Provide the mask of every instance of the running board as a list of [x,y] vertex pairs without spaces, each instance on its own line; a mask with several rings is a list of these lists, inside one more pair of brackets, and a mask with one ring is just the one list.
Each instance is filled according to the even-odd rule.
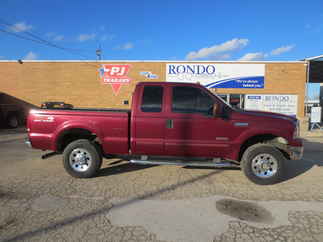
[[240,167],[239,165],[229,162],[224,161],[222,162],[218,162],[210,161],[206,162],[204,161],[196,162],[180,161],[176,161],[164,160],[166,161],[160,160],[130,160],[131,163],[145,165],[172,165],[185,166],[204,167],[226,168],[231,167]]

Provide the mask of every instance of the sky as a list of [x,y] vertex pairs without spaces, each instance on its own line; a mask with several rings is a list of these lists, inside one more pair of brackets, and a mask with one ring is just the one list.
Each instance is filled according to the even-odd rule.
[[107,0],[103,1],[71,0],[0,0],[0,60],[34,59],[39,60],[93,60],[97,58],[95,50],[101,46],[103,60],[226,60],[265,60],[272,61],[298,60],[323,54],[323,0],[306,1],[282,0],[261,1],[257,0],[233,0],[229,1],[207,0],[192,1],[184,0],[129,0],[117,1]]

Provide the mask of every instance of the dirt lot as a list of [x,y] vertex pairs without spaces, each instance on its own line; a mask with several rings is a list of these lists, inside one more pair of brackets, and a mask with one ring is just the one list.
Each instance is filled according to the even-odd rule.
[[288,162],[288,173],[284,182],[271,186],[258,186],[248,181],[239,169],[207,169],[166,166],[136,166],[121,160],[105,160],[103,168],[98,177],[90,179],[76,179],[67,175],[62,166],[61,156],[55,156],[44,160],[40,160],[41,151],[29,149],[25,146],[23,129],[12,131],[0,130],[0,241],[26,240],[31,241],[193,241],[323,241],[323,137],[306,137],[305,148],[305,155],[303,160]]

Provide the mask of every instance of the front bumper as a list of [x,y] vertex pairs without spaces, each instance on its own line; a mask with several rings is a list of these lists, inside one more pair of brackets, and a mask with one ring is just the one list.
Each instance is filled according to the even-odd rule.
[[288,146],[287,151],[287,152],[289,155],[291,160],[299,160],[303,157],[304,147],[302,146]]
[[25,140],[25,144],[30,148],[32,148],[32,146],[30,141],[27,137]]

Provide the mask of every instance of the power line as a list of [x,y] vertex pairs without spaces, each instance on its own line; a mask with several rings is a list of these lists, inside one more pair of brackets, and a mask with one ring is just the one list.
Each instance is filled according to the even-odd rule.
[[[36,39],[40,42],[44,42],[43,43],[52,47],[53,47],[75,54],[82,56],[84,58],[88,58],[85,56],[77,53],[73,53],[78,50],[74,50],[69,48],[62,47],[47,40],[40,37],[34,33],[33,33],[29,31],[23,31],[23,33]],[[3,26],[4,25],[10,28],[14,27],[14,25],[7,22],[0,18],[0,23],[1,21]],[[11,33],[13,32],[11,31],[7,31]]]
[[5,29],[0,29],[1,32],[6,33],[10,35],[12,35],[18,38],[20,38],[26,40],[32,41],[38,43],[43,44],[43,42],[35,40],[36,39],[32,39],[21,35],[19,35],[10,31],[4,30]]
[[[42,38],[33,33],[28,31],[26,31],[22,32],[31,37],[27,37],[23,35],[15,33],[14,32],[3,29],[0,29],[1,32],[14,36],[18,38],[26,40],[35,42],[36,43],[45,45],[62,50],[71,53],[69,54],[73,54],[83,57],[81,58],[89,59],[91,59],[82,54],[76,53],[77,50],[72,49],[63,47],[60,46]],[[10,24],[2,19],[0,17],[0,24],[4,25],[10,28],[14,27],[14,25]],[[94,65],[85,61],[86,64],[97,67],[97,65]]]
[[[49,46],[54,47],[54,46],[47,44],[41,41],[26,37],[9,31],[3,30],[5,29],[0,29],[0,32],[2,32],[13,36],[24,40],[32,41],[36,43],[45,45]],[[84,63],[89,65],[97,67],[97,65],[92,64],[86,61],[84,61]],[[62,50],[65,50],[63,49],[59,48]],[[75,54],[77,53],[73,53],[71,54]],[[85,57],[83,56],[82,56],[83,58]]]

